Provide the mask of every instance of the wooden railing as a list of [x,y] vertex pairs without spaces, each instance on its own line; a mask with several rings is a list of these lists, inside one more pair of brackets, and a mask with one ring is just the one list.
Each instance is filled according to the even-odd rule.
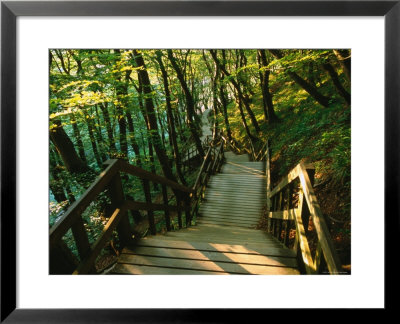
[[[198,167],[198,162],[200,158],[200,154],[195,144],[191,143],[183,146],[182,151],[182,160],[183,168],[185,172],[189,171],[193,171],[194,167],[194,166]],[[210,136],[206,136],[202,142],[202,146],[205,152],[207,150],[213,140],[214,139]]]
[[216,138],[213,142],[211,142],[197,176],[194,186],[193,185],[192,203],[191,216],[198,216],[199,205],[204,198],[204,195],[210,176],[220,171],[222,165],[224,160],[224,141],[220,139]]
[[342,269],[340,261],[336,253],[331,236],[318,202],[313,188],[314,174],[315,170],[312,164],[299,163],[276,187],[271,190],[270,179],[270,160],[268,144],[267,143],[265,152],[267,187],[267,201],[268,231],[284,244],[296,251],[301,267],[305,273],[310,274],[324,273],[326,268],[330,274],[339,274],[344,273]]
[[[117,230],[119,239],[124,246],[133,241],[133,232],[127,211],[137,211],[142,210],[147,211],[149,227],[152,234],[156,234],[154,211],[164,211],[165,221],[167,230],[171,229],[170,211],[178,212],[178,226],[182,228],[182,212],[185,212],[186,226],[190,224],[192,218],[190,205],[191,196],[194,192],[192,189],[165,178],[129,164],[124,161],[115,159],[106,161],[106,168],[78,200],[74,202],[50,230],[49,236],[50,254],[50,273],[60,273],[69,272],[63,270],[64,265],[60,261],[60,255],[73,260],[72,252],[66,250],[66,245],[62,239],[71,228],[80,261],[73,273],[80,274],[92,272],[96,258],[109,240],[114,230]],[[90,245],[82,214],[93,201],[104,191],[108,193],[111,203],[111,211],[101,234],[93,244]],[[126,200],[122,186],[121,173],[130,174],[142,180],[146,202]],[[152,203],[149,181],[160,184],[162,188],[163,204]],[[170,200],[167,193],[167,187],[174,193],[176,205],[170,205]]]

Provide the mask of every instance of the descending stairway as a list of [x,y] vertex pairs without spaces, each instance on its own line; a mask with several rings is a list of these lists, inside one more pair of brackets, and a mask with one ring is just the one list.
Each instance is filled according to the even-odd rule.
[[195,226],[161,235],[152,236],[144,238],[134,247],[125,248],[111,273],[117,274],[267,274],[298,274],[296,257],[293,251],[288,249],[268,234],[255,228],[262,211],[265,200],[265,178],[262,162],[250,162],[247,155],[236,155],[231,152],[225,152],[226,162],[222,168],[221,173],[213,176],[206,191],[205,200],[200,207],[200,215]]
[[263,206],[265,203],[265,175],[263,169],[263,162],[250,162],[247,154],[237,155],[231,152],[225,152],[226,163],[223,166],[220,173],[212,177],[206,192],[205,201],[201,206],[200,213],[202,216],[199,220],[198,224],[214,224],[255,228],[261,215]]

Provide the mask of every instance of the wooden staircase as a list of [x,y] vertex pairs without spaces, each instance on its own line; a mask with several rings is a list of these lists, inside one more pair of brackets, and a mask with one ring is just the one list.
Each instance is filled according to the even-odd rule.
[[205,199],[201,205],[196,225],[177,231],[171,231],[164,235],[155,235],[141,239],[138,244],[133,247],[126,247],[122,252],[116,265],[112,270],[112,274],[229,274],[299,274],[297,267],[296,254],[270,235],[260,230],[255,229],[262,212],[266,195],[265,190],[266,184],[263,162],[250,162],[247,155],[236,155],[231,152],[225,152],[226,163],[222,166],[221,173],[212,176],[205,193]]

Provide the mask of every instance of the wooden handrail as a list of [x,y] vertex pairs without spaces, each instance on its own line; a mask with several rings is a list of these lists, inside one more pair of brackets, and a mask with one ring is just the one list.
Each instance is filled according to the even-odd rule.
[[[51,255],[54,255],[54,251],[59,248],[59,243],[70,228],[73,234],[81,262],[73,273],[78,274],[90,272],[94,265],[96,258],[109,239],[113,231],[117,228],[120,241],[124,244],[129,243],[132,239],[132,231],[130,223],[127,217],[127,211],[132,210],[146,210],[148,213],[150,230],[155,234],[155,226],[154,222],[153,211],[162,210],[165,214],[167,225],[167,229],[170,229],[169,211],[178,211],[178,219],[180,226],[182,222],[180,217],[180,211],[185,211],[187,225],[191,218],[190,209],[190,195],[194,190],[163,177],[129,164],[125,161],[113,159],[105,162],[106,168],[82,195],[78,200],[73,203],[59,220],[54,224],[49,233],[49,242]],[[102,191],[109,190],[113,212],[99,237],[94,244],[90,245],[87,233],[81,215],[85,210],[97,197]],[[130,174],[144,181],[151,181],[162,185],[163,190],[164,204],[156,204],[152,203],[150,194],[146,192],[146,202],[125,201],[120,174],[121,172]],[[166,187],[170,187],[176,195],[177,206],[168,205],[169,201],[166,192]],[[50,257],[51,268],[59,268],[58,266],[52,267],[52,257]],[[144,189],[149,191],[148,184]]]
[[[131,210],[136,211],[143,210],[147,211],[150,230],[155,235],[155,228],[154,211],[164,211],[167,230],[171,230],[169,212],[173,211],[178,213],[178,219],[179,227],[182,227],[181,212],[185,212],[187,227],[193,218],[192,205],[196,213],[199,202],[207,185],[209,177],[219,169],[223,160],[223,150],[224,144],[218,137],[210,140],[207,136],[203,144],[209,146],[194,186],[190,188],[130,164],[122,160],[113,159],[105,162],[106,168],[82,195],[78,200],[74,202],[50,230],[49,236],[50,250],[50,260],[51,268],[55,270],[53,255],[57,254],[62,238],[71,228],[81,262],[75,268],[74,274],[90,273],[93,269],[96,258],[109,240],[116,228],[122,244],[129,244],[132,240],[133,235],[127,212]],[[102,232],[94,243],[90,245],[82,214],[86,209],[97,197],[100,193],[107,190],[111,199],[111,206],[112,212]],[[125,200],[120,173],[126,173],[141,179],[144,187],[146,202]],[[152,203],[150,192],[149,181],[162,185],[163,204]],[[171,188],[176,198],[176,205],[170,205],[170,200],[167,193],[167,187]],[[218,149],[214,146],[219,141]]]
[[158,175],[145,170],[130,164],[124,161],[120,160],[117,162],[121,165],[119,165],[120,170],[129,174],[139,177],[139,178],[148,180],[159,184],[168,186],[174,189],[178,190],[182,192],[190,193],[193,191],[188,187],[184,186],[180,184]]
[[107,185],[118,171],[118,160],[111,160],[108,166],[82,195],[79,199],[74,202],[57,222],[53,226],[50,230],[50,247],[54,246],[56,242],[62,238],[65,234],[72,226],[76,219],[80,217],[80,215]]
[[[272,233],[276,233],[281,240],[282,222],[286,222],[285,236],[285,244],[289,235],[289,226],[288,221],[294,221],[296,230],[296,238],[294,246],[295,250],[299,244],[301,257],[306,273],[311,274],[318,273],[320,270],[321,256],[324,256],[328,270],[330,274],[339,274],[343,273],[340,260],[335,249],[326,223],[315,195],[311,180],[309,174],[310,170],[314,169],[314,165],[301,162],[284,177],[274,189],[270,190],[270,165],[269,148],[267,144],[266,161],[267,185],[267,209],[269,221],[275,224],[270,223],[268,227]],[[310,213],[318,239],[314,261],[311,255],[309,244],[306,235],[306,224],[303,224],[304,220],[304,207],[306,204]],[[295,179],[299,179],[300,185],[300,192],[298,196],[298,207],[295,209],[291,208],[292,191],[290,187]],[[285,188],[289,188],[288,192],[287,210],[272,211],[273,206],[280,210],[283,206],[283,197],[282,193]],[[272,198],[275,198],[275,203],[271,204]],[[279,196],[279,201],[276,197]]]
[[[217,150],[211,145],[207,151],[207,152],[199,171],[194,185],[192,189],[193,190],[192,197],[192,209],[191,213],[192,217],[196,215],[198,211],[200,202],[203,198],[206,187],[209,179],[211,175],[217,172],[220,168],[223,162],[224,156],[224,141],[220,140],[220,143]],[[218,142],[218,138],[213,141]]]

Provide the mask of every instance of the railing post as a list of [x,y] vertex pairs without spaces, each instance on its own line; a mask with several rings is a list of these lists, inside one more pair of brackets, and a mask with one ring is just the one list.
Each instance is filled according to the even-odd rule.
[[[162,192],[164,205],[168,206],[168,200],[167,187],[164,185],[162,185]],[[167,210],[165,210],[165,214],[164,212],[165,218],[167,231],[170,231],[171,229],[170,218],[169,211]]]
[[[114,176],[110,182],[109,186],[109,190],[111,202],[112,212],[116,209],[121,207],[125,200],[124,195],[120,173],[118,171]],[[129,221],[127,212],[124,212],[118,225],[117,226],[117,231],[120,239],[123,245],[127,245],[132,242],[132,238],[133,232]]]
[[[156,230],[154,217],[154,213],[152,210],[148,210],[147,212],[150,231],[152,235],[156,235]],[[152,201],[150,189],[150,184],[148,180],[146,179],[143,180],[144,184],[144,190],[146,202],[151,205]]]
[[81,260],[83,260],[90,252],[90,242],[89,244],[88,236],[85,229],[83,220],[81,216],[79,216],[72,226],[71,228],[76,244],[80,259]]
[[190,226],[191,220],[190,203],[190,195],[188,194],[186,194],[184,199],[185,211],[186,227]]

